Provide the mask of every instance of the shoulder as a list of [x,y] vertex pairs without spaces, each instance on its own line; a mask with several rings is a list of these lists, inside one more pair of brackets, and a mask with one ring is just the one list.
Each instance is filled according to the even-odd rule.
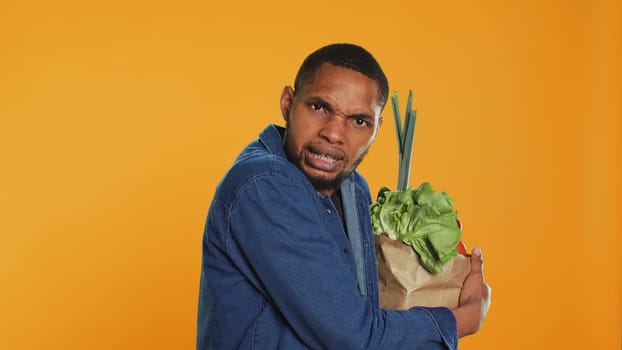
[[216,195],[222,200],[226,202],[231,202],[240,192],[249,186],[255,186],[259,184],[287,182],[293,184],[302,182],[300,177],[299,170],[290,162],[285,158],[270,152],[263,147],[260,142],[254,142],[247,146],[244,150],[238,157],[222,179],[218,187]]
[[351,176],[352,181],[358,186],[364,189],[368,190],[369,189],[368,184],[366,180],[358,171],[354,171]]

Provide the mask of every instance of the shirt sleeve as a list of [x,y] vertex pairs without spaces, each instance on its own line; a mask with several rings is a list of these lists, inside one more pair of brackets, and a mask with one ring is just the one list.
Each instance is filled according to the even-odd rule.
[[373,306],[369,299],[361,296],[357,288],[356,274],[343,251],[338,245],[334,233],[328,232],[318,207],[307,187],[281,174],[271,174],[255,178],[240,190],[231,206],[228,220],[231,232],[231,244],[235,244],[253,271],[252,282],[281,313],[288,324],[309,348],[348,349],[457,349],[457,335],[455,319],[452,312],[446,308],[428,308],[418,307],[403,311],[384,310]]

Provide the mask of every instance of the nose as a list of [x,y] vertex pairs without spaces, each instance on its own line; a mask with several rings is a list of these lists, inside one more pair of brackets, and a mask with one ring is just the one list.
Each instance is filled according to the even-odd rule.
[[319,136],[325,139],[330,143],[343,144],[345,136],[347,124],[347,118],[336,113],[331,113],[325,120],[323,127],[319,130]]

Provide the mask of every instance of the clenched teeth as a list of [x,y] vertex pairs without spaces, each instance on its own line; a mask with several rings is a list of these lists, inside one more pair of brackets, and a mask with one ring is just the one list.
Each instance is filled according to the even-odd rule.
[[313,158],[315,158],[329,163],[333,163],[337,160],[336,159],[326,154],[311,153]]

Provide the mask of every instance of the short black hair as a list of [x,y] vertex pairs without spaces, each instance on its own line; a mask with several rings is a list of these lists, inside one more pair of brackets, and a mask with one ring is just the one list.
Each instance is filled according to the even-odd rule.
[[388,81],[378,62],[368,51],[358,45],[346,43],[338,43],[325,46],[310,54],[303,62],[297,73],[294,84],[294,90],[296,91],[312,81],[319,67],[324,63],[330,63],[336,66],[350,69],[363,74],[376,82],[379,90],[381,107],[385,106],[388,96]]

